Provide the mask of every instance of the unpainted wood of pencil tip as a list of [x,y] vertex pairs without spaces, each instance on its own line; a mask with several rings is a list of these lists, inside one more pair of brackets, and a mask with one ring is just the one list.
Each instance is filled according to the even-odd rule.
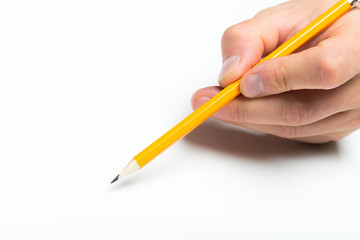
[[133,159],[133,160],[130,161],[127,166],[123,169],[121,173],[115,177],[115,178],[111,183],[111,184],[115,182],[119,179],[131,174],[132,173],[140,169],[140,167],[137,162],[137,161]]

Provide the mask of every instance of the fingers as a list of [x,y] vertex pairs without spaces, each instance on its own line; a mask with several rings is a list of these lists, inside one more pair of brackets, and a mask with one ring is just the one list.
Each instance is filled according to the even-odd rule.
[[[328,117],[337,113],[359,108],[360,106],[360,95],[357,93],[360,88],[360,76],[358,76],[339,87],[330,91],[322,90],[308,90],[294,91],[262,98],[249,99],[243,96],[238,97],[218,111],[214,116],[219,119],[228,122],[248,123],[270,125],[297,126],[306,125]],[[222,89],[219,87],[209,87],[197,91],[192,98],[193,109],[197,108],[219,92]]]
[[[321,143],[331,141],[337,141],[360,127],[360,98],[357,90],[360,86],[360,78],[355,78],[338,88],[330,91],[310,90],[293,92],[262,98],[248,100],[246,97],[240,96],[217,112],[214,117],[220,120],[256,131],[299,141],[313,143]],[[195,93],[192,100],[193,108],[196,108],[220,91],[221,87],[209,87],[200,90]],[[291,99],[297,99],[299,95],[303,96],[312,105],[300,105],[300,110],[293,110],[296,102]],[[278,106],[288,106],[287,111]]]
[[305,50],[285,57],[269,60],[253,68],[244,75],[241,84],[241,93],[247,97],[259,97],[276,94],[293,90],[306,89],[332,89],[341,85],[353,77],[360,72],[360,53],[360,46],[348,47],[352,46],[353,36],[344,34],[324,41],[317,46]]
[[[239,112],[239,108],[235,108],[231,107],[226,107],[214,115],[214,117],[220,120],[252,130],[269,134],[289,139],[311,143],[320,143],[339,140],[345,136],[359,128],[360,128],[360,111],[358,108],[351,110],[340,112],[330,116],[308,124],[293,126],[277,124],[260,123],[246,122],[237,121],[242,114]],[[201,90],[194,96],[193,105],[196,109],[197,104],[203,100],[206,101],[206,95],[200,96],[202,92],[210,94],[214,91],[218,91],[219,89],[215,87]],[[245,101],[252,102],[255,100],[248,100],[244,98]]]

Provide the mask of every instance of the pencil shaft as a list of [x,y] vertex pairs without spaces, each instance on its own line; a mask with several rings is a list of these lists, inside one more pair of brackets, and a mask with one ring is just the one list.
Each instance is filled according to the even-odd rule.
[[137,155],[133,158],[138,162],[141,168],[143,166],[156,156],[174,143],[178,140],[183,137],[211,116],[223,106],[230,102],[233,99],[240,94],[239,84],[233,83],[219,93],[179,123],[150,145]]
[[[240,94],[240,84],[241,78],[225,88],[219,93],[195,111],[174,127],[133,158],[136,160],[140,167],[142,167],[167,148],[178,140],[183,137],[211,116],[221,108],[235,98]],[[351,9],[351,4],[346,0],[341,0],[319,17],[294,36],[257,64],[259,64],[267,60],[288,55],[292,53],[317,34],[323,30]]]

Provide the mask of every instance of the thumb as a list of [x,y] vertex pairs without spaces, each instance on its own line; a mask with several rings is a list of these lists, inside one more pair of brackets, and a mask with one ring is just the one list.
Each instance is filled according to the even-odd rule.
[[[253,18],[232,26],[225,30],[221,41],[223,64],[219,77],[219,83],[221,87],[225,87],[231,83],[239,79],[249,70],[260,61],[262,57],[270,53],[279,45],[287,40],[291,34],[300,24],[304,22],[303,16],[298,16],[302,14],[291,12],[278,11],[277,7],[267,9],[259,13]],[[284,19],[289,19],[289,16],[292,21],[284,21]]]
[[[278,41],[277,36],[263,36],[265,32],[257,26],[260,25],[253,20],[249,20],[228,28],[224,33],[222,39],[222,51],[223,61],[222,68],[219,75],[219,82],[220,86],[224,87],[237,80],[240,78],[253,66],[260,61],[261,57],[267,52],[271,51],[271,47],[276,47]],[[273,41],[270,43],[263,43],[263,38],[267,41]]]

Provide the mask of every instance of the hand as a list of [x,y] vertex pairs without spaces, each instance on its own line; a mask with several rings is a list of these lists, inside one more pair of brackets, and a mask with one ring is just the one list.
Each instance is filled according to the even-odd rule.
[[[223,33],[222,44],[223,67],[219,77],[219,86],[224,87],[238,79],[244,75],[240,85],[242,94],[215,114],[214,117],[223,121],[253,130],[303,142],[320,143],[339,140],[356,130],[360,127],[360,46],[358,42],[360,38],[360,9],[356,8],[346,14],[296,52],[288,56],[273,59],[265,62],[249,70],[254,65],[288,39],[307,25],[334,4],[338,0],[299,0],[285,3],[262,11],[253,18],[230,27]],[[220,91],[221,87],[208,87],[197,91],[193,96],[192,101],[193,109],[197,108]]]

